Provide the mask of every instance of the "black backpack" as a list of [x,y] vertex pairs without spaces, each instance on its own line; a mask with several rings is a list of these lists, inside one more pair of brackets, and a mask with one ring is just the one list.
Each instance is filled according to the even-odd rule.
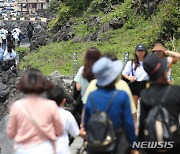
[[116,137],[112,122],[108,115],[108,113],[111,107],[113,101],[118,92],[116,89],[112,96],[106,110],[104,111],[99,111],[96,109],[93,97],[91,97],[91,101],[93,109],[93,111],[94,111],[89,120],[87,126],[87,139],[88,143],[87,148],[88,152],[93,153],[97,153],[101,152],[105,153],[112,152],[115,150],[116,144]]
[[[156,101],[152,98],[154,97],[150,97],[151,102],[154,106],[150,111],[148,114],[145,124],[144,135],[144,139],[145,141],[158,142],[166,142],[173,141],[174,143],[174,144],[178,142],[179,138],[179,120],[176,119],[170,115],[169,111],[163,106],[164,101],[165,101],[168,94],[171,89],[171,86],[168,86],[162,98],[158,101],[158,100]],[[153,104],[157,104],[158,105],[155,105]],[[161,96],[163,95],[158,95]]]

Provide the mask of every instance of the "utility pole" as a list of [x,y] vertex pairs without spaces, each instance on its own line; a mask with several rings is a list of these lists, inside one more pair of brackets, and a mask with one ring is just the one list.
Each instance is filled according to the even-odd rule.
[[77,56],[77,52],[74,52],[73,55],[73,71],[74,77],[76,74],[78,69]]

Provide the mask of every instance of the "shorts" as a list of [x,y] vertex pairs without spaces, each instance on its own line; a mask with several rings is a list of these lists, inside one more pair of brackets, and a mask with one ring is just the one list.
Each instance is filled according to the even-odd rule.
[[135,95],[140,96],[141,91],[146,88],[146,85],[147,81],[136,81],[134,82],[129,84],[130,90],[131,88],[132,95]]

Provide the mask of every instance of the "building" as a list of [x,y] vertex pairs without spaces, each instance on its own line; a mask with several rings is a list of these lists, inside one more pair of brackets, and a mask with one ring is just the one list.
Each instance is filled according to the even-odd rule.
[[46,9],[48,6],[48,1],[46,0],[20,0],[16,2],[18,6],[20,9],[19,11],[24,12],[26,12],[26,14],[32,14],[38,11],[40,11]]

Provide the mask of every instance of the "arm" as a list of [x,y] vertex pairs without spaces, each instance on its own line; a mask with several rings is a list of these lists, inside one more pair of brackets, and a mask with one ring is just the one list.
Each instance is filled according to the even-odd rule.
[[16,113],[16,109],[14,107],[14,103],[11,108],[8,122],[7,126],[7,130],[5,131],[7,131],[7,135],[11,138],[15,138],[17,131],[17,124]]
[[96,80],[92,80],[88,86],[84,95],[82,99],[83,103],[86,104],[89,94],[97,89],[96,82],[98,81],[95,79]]
[[63,126],[58,112],[58,108],[55,103],[54,101],[51,106],[52,110],[53,120],[52,120],[54,127],[56,136],[59,136],[63,134]]
[[148,110],[145,106],[142,100],[141,99],[140,106],[140,111],[139,126],[139,132],[138,139],[139,141],[143,141],[144,139],[144,134],[143,129],[144,131],[145,120],[147,116]]
[[69,112],[68,111],[69,116],[67,117],[69,117],[68,121],[69,119],[68,124],[68,133],[73,137],[78,136],[80,133],[80,131],[77,123],[73,115]]
[[137,79],[133,76],[132,75],[132,69],[133,65],[132,67],[132,61],[129,61],[126,65],[122,73],[122,76],[126,79],[127,79],[132,82],[133,82]]
[[85,67],[80,67],[80,68],[77,73],[74,79],[75,82],[76,80],[76,88],[79,92],[81,89],[81,81],[83,72],[83,68]]
[[124,122],[124,127],[125,127],[124,129],[128,138],[128,139],[131,144],[135,141],[137,140],[135,133],[135,131],[133,119],[131,112],[129,99],[127,94],[125,92],[124,95],[124,110],[123,114]]
[[167,50],[166,49],[165,54],[175,57],[174,58],[173,64],[174,64],[178,61],[180,60],[180,53],[178,52],[176,52]]

